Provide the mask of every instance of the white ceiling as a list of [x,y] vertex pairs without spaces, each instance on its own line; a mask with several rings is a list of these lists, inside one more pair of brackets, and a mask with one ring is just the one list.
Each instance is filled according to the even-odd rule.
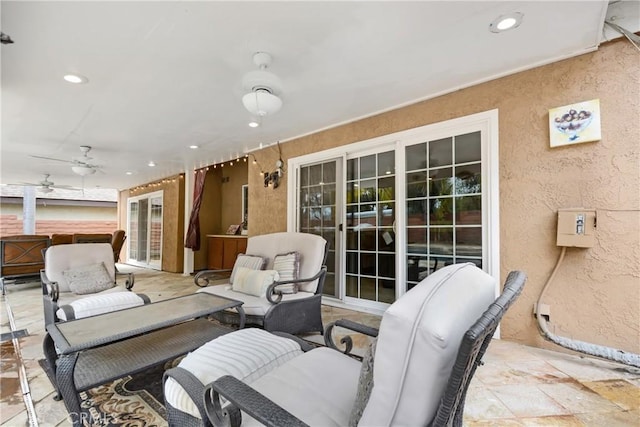
[[[80,156],[79,145],[91,145],[93,162],[102,165],[102,172],[84,178],[85,187],[127,188],[197,167],[233,159],[257,147],[292,138],[511,73],[591,51],[601,42],[607,1],[498,1],[328,2],[165,1],[118,2],[1,1],[1,30],[16,42],[1,47],[2,97],[1,183],[36,182],[47,172],[56,184],[81,186],[83,180],[66,163],[36,159],[32,155],[69,159]],[[253,52],[266,51],[274,56],[270,70],[282,80],[283,109],[255,129],[246,126],[251,116],[242,106],[242,75],[256,68],[252,62]],[[488,26],[497,16],[517,11],[525,14],[521,27],[499,34],[490,33]],[[61,78],[71,72],[87,76],[88,84],[72,85]],[[151,159],[158,165],[153,169],[146,165]],[[199,151],[187,148],[192,143],[200,146]]]

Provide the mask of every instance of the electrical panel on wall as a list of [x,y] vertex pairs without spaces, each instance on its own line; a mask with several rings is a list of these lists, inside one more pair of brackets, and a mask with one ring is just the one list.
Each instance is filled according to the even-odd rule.
[[557,246],[586,248],[590,248],[594,246],[595,242],[596,213],[595,209],[576,208],[558,209]]

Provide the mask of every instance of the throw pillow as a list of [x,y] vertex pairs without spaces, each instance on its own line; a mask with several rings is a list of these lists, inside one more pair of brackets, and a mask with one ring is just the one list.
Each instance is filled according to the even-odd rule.
[[110,276],[104,264],[101,261],[100,263],[83,266],[63,271],[62,274],[66,280],[71,291],[78,295],[90,294],[100,292],[111,288],[116,285]]
[[238,268],[247,268],[255,270],[261,270],[265,267],[266,263],[266,259],[259,256],[255,256],[243,254],[239,254],[235,262],[230,278],[230,284],[233,285]]
[[357,426],[368,403],[374,383],[373,382],[373,374],[376,340],[374,339],[370,344],[363,358],[361,368],[356,397],[349,421],[349,427],[355,427]]
[[266,290],[273,282],[279,280],[279,275],[277,271],[273,270],[255,270],[244,267],[240,267],[237,269],[232,289],[235,291],[260,297],[266,297]]
[[[294,251],[290,253],[275,255],[273,269],[279,272],[281,281],[295,280],[299,278],[300,258],[299,253]],[[284,293],[297,293],[297,288],[296,284],[280,285],[277,289]]]

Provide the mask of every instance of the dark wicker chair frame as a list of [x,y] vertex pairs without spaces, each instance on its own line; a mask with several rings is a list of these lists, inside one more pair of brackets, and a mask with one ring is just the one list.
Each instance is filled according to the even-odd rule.
[[[454,366],[434,417],[428,426],[462,426],[464,405],[468,386],[478,366],[482,364],[481,360],[503,315],[521,293],[527,276],[517,270],[508,275],[503,292],[465,334],[459,348]],[[226,425],[237,426],[241,424],[241,411],[245,412],[266,426],[305,426],[306,424],[246,384],[231,376],[224,376],[205,387],[204,396],[204,404],[209,420],[205,425]],[[348,321],[338,321],[336,325],[375,337],[377,330]],[[330,325],[325,336],[325,340],[329,346],[339,349],[332,341],[330,332],[334,325]],[[346,346],[344,352],[350,351],[352,341],[348,338],[340,341]],[[220,402],[221,395],[232,404],[222,409]]]
[[[328,251],[326,244],[321,269],[312,277],[286,281],[275,282],[268,287],[266,295],[267,299],[272,305],[264,316],[246,314],[246,324],[261,327],[270,332],[276,331],[297,334],[315,332],[324,333],[321,312],[322,293],[327,270],[325,265]],[[311,282],[318,279],[318,283],[315,293],[308,298],[286,301],[282,301],[282,292],[278,291],[278,286],[289,284]],[[194,278],[195,284],[201,287],[207,286],[210,280],[222,279],[224,273],[230,273],[232,270],[205,270],[196,274]],[[239,324],[239,317],[236,312],[228,311],[216,313],[211,316],[224,323],[235,325]]]

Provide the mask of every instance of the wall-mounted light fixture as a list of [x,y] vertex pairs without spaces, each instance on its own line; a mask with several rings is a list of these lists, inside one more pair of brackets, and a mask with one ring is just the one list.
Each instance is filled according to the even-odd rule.
[[283,163],[281,159],[276,160],[276,169],[272,172],[263,172],[264,180],[264,187],[268,187],[272,185],[274,189],[278,187],[280,182],[280,179],[283,175],[284,171],[282,167]]
[[280,147],[279,141],[277,142],[279,158],[275,163],[275,169],[271,172],[264,170],[253,153],[249,153],[245,158],[245,161],[250,156],[254,157],[252,163],[260,169],[260,174],[263,178],[264,186],[266,188],[272,186],[275,190],[280,184],[280,180],[284,174],[284,163],[282,159],[282,155]]

